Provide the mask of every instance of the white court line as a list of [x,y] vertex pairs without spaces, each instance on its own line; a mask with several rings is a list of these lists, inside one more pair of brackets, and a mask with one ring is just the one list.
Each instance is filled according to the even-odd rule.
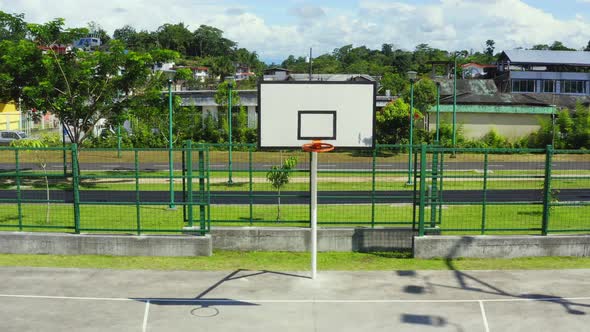
[[557,297],[535,298],[477,299],[443,300],[403,300],[399,299],[383,300],[366,300],[354,299],[348,300],[312,299],[290,300],[278,299],[274,300],[260,299],[190,299],[143,298],[112,298],[55,296],[34,295],[0,294],[0,297],[13,298],[50,299],[80,300],[109,301],[149,301],[153,302],[204,303],[233,303],[238,302],[261,303],[361,303],[421,303],[468,303],[491,302],[533,302],[537,301],[541,302],[562,301],[590,300],[590,297],[573,297],[567,298]]
[[488,322],[485,311],[483,301],[479,301],[481,312],[484,324],[485,330],[485,332],[490,332]]
[[150,302],[149,300],[147,301],[146,302],[145,310],[144,314],[144,318],[142,327],[142,331],[145,332],[147,331],[147,326],[149,310]]

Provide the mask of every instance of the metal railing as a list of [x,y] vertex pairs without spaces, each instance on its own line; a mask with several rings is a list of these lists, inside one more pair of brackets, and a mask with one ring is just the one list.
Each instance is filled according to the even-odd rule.
[[[41,149],[0,147],[0,230],[39,230],[122,233],[155,233],[208,232],[211,226],[309,226],[309,154],[301,151],[258,151],[255,145],[234,144],[232,149],[233,183],[228,183],[229,159],[227,144],[198,144],[189,142],[181,148],[174,149],[173,192],[177,209],[170,209],[168,149],[105,149],[49,148]],[[418,145],[413,147],[414,169],[407,170],[407,145],[379,145],[371,151],[338,150],[320,155],[318,181],[318,223],[327,227],[415,227],[419,234],[536,234],[590,232],[590,151],[542,149],[465,149]],[[266,176],[273,166],[280,168],[272,171],[287,173],[289,182],[277,187]],[[298,159],[297,167],[286,171],[280,170],[283,161],[292,156]],[[412,175],[412,184],[407,181],[408,170]]]
[[[422,146],[420,150],[419,173],[416,180],[420,184],[417,203],[419,212],[417,224],[420,236],[428,233],[463,234],[542,234],[572,232],[590,232],[590,220],[587,216],[590,209],[590,151],[582,150],[554,150],[550,145],[545,149],[465,149]],[[446,162],[453,153],[457,157],[451,162]]]
[[[122,149],[119,154],[117,149],[80,149],[74,144],[65,148],[22,148],[0,147],[0,230],[45,230],[83,232],[126,233],[205,233],[210,230],[208,188],[209,173],[206,168],[207,149],[190,147],[174,149],[174,158],[178,160],[179,168],[174,170],[174,186],[179,193],[178,209],[169,209],[169,179],[167,170],[158,166],[167,162],[167,149]],[[189,190],[182,190],[182,183],[188,184]],[[180,162],[183,156],[187,159],[183,166]]]

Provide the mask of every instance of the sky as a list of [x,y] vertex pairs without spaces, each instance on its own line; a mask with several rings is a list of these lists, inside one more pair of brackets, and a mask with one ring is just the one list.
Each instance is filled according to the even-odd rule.
[[110,35],[116,29],[128,24],[138,29],[155,30],[163,24],[184,22],[192,32],[202,24],[210,25],[223,30],[225,36],[251,51],[256,51],[263,61],[279,63],[290,55],[305,56],[312,47],[314,55],[332,52],[336,48],[349,44],[377,49],[385,42],[409,51],[422,42],[444,50],[464,50],[483,51],[487,39],[496,41],[496,51],[551,43],[557,39],[570,47],[578,49],[585,47],[590,39],[590,0],[314,0],[111,0],[90,1],[82,0],[0,0],[0,10],[10,13],[25,13],[25,21],[42,23],[61,16],[69,27],[85,27],[90,21],[98,22]]

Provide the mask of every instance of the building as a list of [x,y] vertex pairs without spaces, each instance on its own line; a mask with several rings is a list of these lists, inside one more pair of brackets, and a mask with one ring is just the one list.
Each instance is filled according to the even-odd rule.
[[247,79],[255,76],[255,73],[251,71],[251,69],[249,66],[241,64],[237,64],[236,67],[235,80],[238,81]]
[[95,50],[99,48],[102,44],[101,39],[97,37],[99,36],[94,35],[90,35],[90,36],[85,37],[78,40],[74,41],[72,47],[77,49],[81,49],[86,51]]
[[590,100],[590,52],[580,51],[519,50],[518,50],[509,50],[501,53],[497,66],[498,75],[496,81],[500,91],[505,93],[520,94],[528,94],[544,101],[551,102],[560,107],[572,108],[577,101],[587,104]]
[[21,130],[21,117],[20,113],[17,108],[16,104],[12,102],[7,103],[0,103],[0,130]]
[[290,75],[291,71],[284,68],[275,67],[264,70],[263,75],[263,80],[268,81],[282,81],[287,80],[288,76]]
[[[474,79],[476,80],[457,80],[456,122],[462,129],[465,137],[475,139],[482,137],[493,129],[497,131],[502,136],[513,139],[522,137],[537,131],[540,127],[541,118],[552,119],[558,110],[556,106],[525,94],[500,93],[493,80]],[[453,79],[443,79],[439,80],[441,88],[440,110],[441,122],[448,124],[452,123],[453,103]],[[428,113],[426,121],[428,129],[433,132],[436,128],[436,105]]]
[[193,76],[194,79],[200,82],[205,82],[206,79],[209,78],[209,69],[208,67],[198,66],[175,66],[170,69],[174,70],[183,69],[188,69],[192,72]]
[[347,81],[362,81],[373,82],[377,81],[376,78],[366,74],[320,74],[298,73],[293,73],[287,69],[274,67],[266,70],[265,69],[263,79],[267,81],[324,81],[328,82]]

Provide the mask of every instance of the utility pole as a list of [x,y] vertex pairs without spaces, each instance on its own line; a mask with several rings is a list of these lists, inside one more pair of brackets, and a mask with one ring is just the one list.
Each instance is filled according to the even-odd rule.
[[313,63],[312,56],[312,49],[310,46],[309,61],[309,81],[313,80],[312,79],[312,61]]
[[456,117],[457,95],[457,78],[456,80],[457,72],[457,54],[455,54],[454,64],[453,85],[453,101],[452,124],[452,141],[453,151],[451,157],[454,158],[456,157],[455,153],[456,143]]

